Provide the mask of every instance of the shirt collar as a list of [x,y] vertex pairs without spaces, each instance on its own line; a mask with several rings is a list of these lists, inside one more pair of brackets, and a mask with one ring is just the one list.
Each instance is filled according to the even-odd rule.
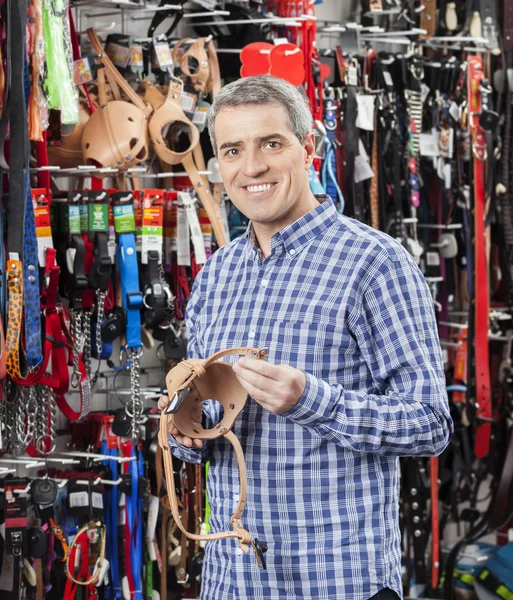
[[[281,247],[286,253],[291,255],[295,254],[310,241],[318,236],[338,219],[338,213],[334,203],[330,196],[323,194],[316,194],[315,197],[320,204],[316,207],[292,223],[288,225],[273,235],[271,239],[271,250],[272,252]],[[245,236],[248,240],[250,244],[255,250],[259,250],[258,242],[253,229],[251,221],[246,230]]]

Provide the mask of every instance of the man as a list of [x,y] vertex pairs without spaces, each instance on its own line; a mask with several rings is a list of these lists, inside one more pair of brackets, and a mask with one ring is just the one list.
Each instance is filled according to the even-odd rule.
[[[205,358],[224,348],[247,346],[269,349],[269,360],[233,359],[233,369],[250,397],[233,430],[242,443],[248,472],[248,497],[243,522],[252,535],[268,546],[266,571],[257,567],[253,553],[242,554],[235,539],[206,544],[201,597],[206,600],[267,600],[328,599],[363,600],[401,597],[401,555],[398,517],[400,456],[436,456],[444,450],[453,432],[446,393],[442,360],[430,291],[415,262],[400,244],[385,234],[338,213],[330,197],[313,197],[308,185],[308,170],[315,155],[309,108],[297,89],[283,80],[262,76],[242,79],[224,87],[209,110],[209,131],[226,190],[234,205],[251,220],[246,235],[218,250],[201,270],[195,282],[185,318],[190,332],[188,357]],[[226,530],[238,498],[238,470],[232,447],[223,437],[208,443],[180,436],[175,428],[171,442],[175,456],[187,461],[210,460],[208,487],[211,532]],[[210,426],[219,420],[218,404],[208,400],[196,417]]]

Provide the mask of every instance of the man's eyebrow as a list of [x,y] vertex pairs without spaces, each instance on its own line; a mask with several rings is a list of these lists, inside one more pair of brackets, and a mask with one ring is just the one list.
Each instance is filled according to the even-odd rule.
[[[256,138],[256,142],[259,144],[274,140],[286,141],[287,137],[279,133],[276,133]],[[223,150],[229,148],[241,147],[244,143],[240,141],[232,142],[229,141],[224,143],[220,146],[219,150]]]
[[222,150],[228,148],[238,147],[242,145],[242,142],[240,141],[236,142],[226,142],[221,145],[219,149]]
[[287,137],[283,135],[278,133],[275,133],[257,138],[256,140],[258,143],[262,143],[273,140],[277,140],[286,141]]

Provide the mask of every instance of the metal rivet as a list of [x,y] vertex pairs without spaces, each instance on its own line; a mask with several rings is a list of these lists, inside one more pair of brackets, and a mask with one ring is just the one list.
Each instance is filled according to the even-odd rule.
[[34,265],[28,265],[28,270],[30,271],[34,271],[35,268]]
[[29,276],[29,282],[33,282],[35,281],[35,277],[33,276]]
[[420,521],[420,517],[418,516],[414,516],[413,521],[414,523],[418,523]]
[[414,536],[416,537],[420,537],[422,534],[421,530],[415,530],[414,532]]

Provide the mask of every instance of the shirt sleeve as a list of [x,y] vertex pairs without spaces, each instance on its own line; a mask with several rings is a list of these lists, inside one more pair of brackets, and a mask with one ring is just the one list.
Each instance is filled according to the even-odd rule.
[[[188,340],[186,357],[204,359],[202,348],[198,336],[197,326],[202,303],[202,283],[205,267],[203,267],[194,281],[190,298],[187,304],[185,315],[185,321],[189,336]],[[202,448],[188,448],[178,443],[173,436],[169,435],[169,442],[172,454],[181,460],[192,463],[199,464],[204,460],[208,460],[209,449],[209,445],[205,439]],[[209,416],[208,403],[204,402],[202,407],[207,428],[208,426]]]
[[297,405],[283,415],[326,439],[355,451],[394,456],[435,456],[440,454],[449,443],[454,430],[447,397],[443,362],[431,294],[423,275],[409,255],[396,260],[387,256],[365,279],[359,307],[349,326],[374,383],[371,392],[351,390],[337,384],[333,385],[306,373],[306,387]]

